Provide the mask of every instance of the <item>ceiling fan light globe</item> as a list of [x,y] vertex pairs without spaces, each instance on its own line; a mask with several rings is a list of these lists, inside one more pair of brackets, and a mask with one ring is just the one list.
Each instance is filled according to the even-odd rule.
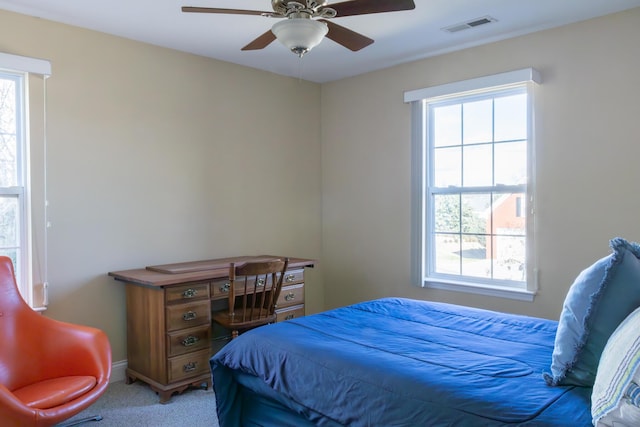
[[275,23],[271,30],[275,36],[280,42],[294,53],[300,57],[320,43],[329,30],[324,23],[315,20],[302,18],[291,18]]

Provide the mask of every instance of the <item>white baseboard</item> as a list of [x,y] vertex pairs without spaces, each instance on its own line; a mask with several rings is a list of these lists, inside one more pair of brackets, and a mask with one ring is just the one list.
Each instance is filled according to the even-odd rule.
[[109,383],[123,381],[126,379],[126,370],[128,363],[126,359],[122,361],[114,362],[112,365],[112,370]]

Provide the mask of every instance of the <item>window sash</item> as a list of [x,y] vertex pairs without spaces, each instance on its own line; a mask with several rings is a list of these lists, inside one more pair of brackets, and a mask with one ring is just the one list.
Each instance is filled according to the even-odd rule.
[[[527,289],[526,279],[522,280],[503,279],[494,277],[476,276],[464,274],[462,266],[464,258],[460,256],[459,261],[461,265],[460,274],[449,274],[437,271],[436,247],[438,237],[447,235],[460,237],[461,242],[464,238],[475,237],[481,237],[495,241],[499,239],[527,237],[526,228],[524,235],[501,232],[493,227],[485,232],[476,232],[464,231],[461,227],[454,231],[437,231],[435,223],[436,219],[434,198],[439,195],[453,195],[462,197],[470,195],[488,194],[493,201],[495,194],[527,194],[527,189],[525,185],[501,187],[497,190],[493,187],[481,187],[470,190],[456,189],[434,189],[427,192],[426,203],[428,211],[425,241],[427,249],[426,253],[425,284],[434,279],[440,279],[480,284],[489,283],[494,286],[521,289]],[[490,276],[495,276],[495,264],[498,260],[492,256]],[[463,222],[461,217],[459,221]]]

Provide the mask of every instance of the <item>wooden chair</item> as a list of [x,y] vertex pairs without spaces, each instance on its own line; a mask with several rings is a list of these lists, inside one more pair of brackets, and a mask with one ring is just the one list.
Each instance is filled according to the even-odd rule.
[[229,310],[213,314],[213,320],[232,332],[232,339],[236,338],[239,333],[256,327],[276,322],[276,304],[281,291],[283,280],[289,261],[287,257],[284,261],[279,259],[266,261],[244,263],[240,265],[231,264],[229,274],[230,285],[228,299]]
[[[111,371],[111,348],[107,336],[100,330],[90,327],[61,322],[35,312],[22,298],[18,290],[11,259],[0,255],[0,427],[46,427],[55,425],[74,416],[98,400],[107,388]],[[68,422],[67,426],[89,420],[101,420],[100,416]]]

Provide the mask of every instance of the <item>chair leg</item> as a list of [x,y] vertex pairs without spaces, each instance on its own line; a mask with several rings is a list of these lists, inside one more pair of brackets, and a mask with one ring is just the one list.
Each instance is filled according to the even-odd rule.
[[76,420],[70,421],[56,425],[55,427],[69,427],[74,426],[85,423],[85,422],[94,421],[100,421],[104,418],[100,415],[95,415]]

